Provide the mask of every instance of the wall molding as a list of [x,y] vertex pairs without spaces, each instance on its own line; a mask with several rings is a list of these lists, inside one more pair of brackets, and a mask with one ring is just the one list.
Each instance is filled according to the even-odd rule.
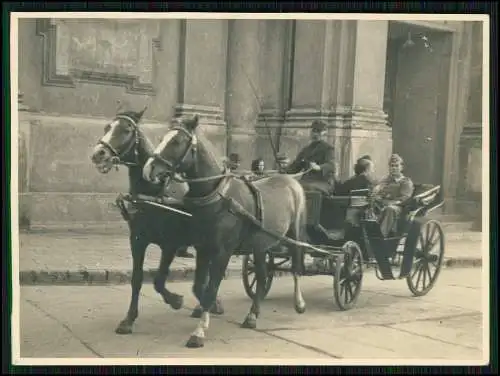
[[[79,40],[72,34],[71,25],[66,20],[45,18],[37,20],[36,34],[43,38],[42,85],[71,88],[75,88],[77,82],[125,87],[127,93],[152,95],[155,93],[154,86],[154,80],[156,60],[155,52],[161,50],[161,45],[159,37],[159,23],[151,24],[151,30],[142,31],[140,21],[126,22],[141,29],[140,35],[147,35],[141,38],[137,46],[139,53],[138,61],[145,62],[136,66],[143,71],[145,66],[150,65],[150,69],[146,72],[150,77],[149,79],[143,76],[124,72],[116,72],[116,67],[109,69],[95,69],[73,66],[71,62],[71,43]],[[124,20],[102,20],[103,23],[114,23],[121,26]],[[103,39],[101,43],[113,47],[112,43]],[[95,51],[97,55],[97,38]],[[114,30],[115,34],[121,32]]]

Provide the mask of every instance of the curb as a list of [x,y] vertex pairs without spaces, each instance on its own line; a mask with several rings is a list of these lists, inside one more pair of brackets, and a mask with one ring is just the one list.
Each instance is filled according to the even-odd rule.
[[[91,270],[69,271],[45,271],[26,270],[19,273],[20,286],[47,285],[57,285],[61,286],[74,285],[92,285],[96,286],[129,284],[131,280],[132,270],[123,271],[115,270]],[[443,265],[446,268],[459,268],[482,267],[482,258],[445,258]],[[194,277],[194,267],[179,269],[172,269],[167,279],[168,282],[180,282],[193,281]],[[241,279],[241,268],[228,268],[224,279],[232,279],[237,278]],[[156,273],[155,269],[144,270],[144,283],[152,283]],[[289,272],[279,271],[275,273],[275,277],[279,277],[289,275]]]

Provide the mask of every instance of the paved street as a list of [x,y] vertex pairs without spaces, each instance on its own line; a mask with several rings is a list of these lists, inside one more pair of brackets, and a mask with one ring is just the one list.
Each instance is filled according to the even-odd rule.
[[302,315],[296,314],[293,308],[293,284],[291,276],[276,279],[264,304],[257,330],[241,329],[238,324],[244,319],[251,302],[245,295],[241,281],[236,279],[223,281],[221,291],[226,313],[222,316],[212,318],[204,349],[185,349],[185,343],[198,321],[188,316],[196,301],[191,293],[191,283],[171,283],[171,290],[185,295],[185,307],[178,311],[167,308],[149,284],[143,287],[143,296],[140,302],[140,314],[133,334],[126,336],[115,335],[114,328],[124,316],[129,302],[130,286],[21,286],[21,357],[103,357],[163,358],[175,362],[173,358],[227,358],[243,358],[248,362],[258,363],[257,358],[278,358],[281,365],[289,360],[328,363],[359,359],[392,359],[388,364],[395,364],[401,358],[413,360],[428,359],[478,363],[485,355],[482,351],[483,326],[482,317],[481,268],[459,269],[443,269],[438,285],[425,297],[413,299],[404,281],[381,282],[370,272],[365,277],[362,294],[355,308],[343,313],[333,306],[331,277],[303,277],[303,290],[308,310]]

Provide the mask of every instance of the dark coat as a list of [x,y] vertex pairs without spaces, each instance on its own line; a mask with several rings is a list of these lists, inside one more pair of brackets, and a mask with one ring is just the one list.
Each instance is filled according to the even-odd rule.
[[335,171],[334,156],[334,150],[333,146],[324,141],[320,141],[312,142],[301,150],[293,162],[288,167],[286,172],[292,174],[297,173],[303,169],[307,169],[310,162],[315,162],[321,167],[321,171],[311,171],[303,176],[302,180],[321,181],[325,182],[333,186],[334,184]]
[[364,174],[360,174],[352,177],[337,186],[335,194],[338,195],[349,195],[350,192],[354,190],[368,189],[371,190],[375,186],[376,182],[370,177]]

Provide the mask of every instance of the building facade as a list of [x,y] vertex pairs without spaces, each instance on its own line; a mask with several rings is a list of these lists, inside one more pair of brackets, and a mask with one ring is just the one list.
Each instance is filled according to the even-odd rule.
[[481,156],[482,24],[478,22],[414,22],[331,20],[123,20],[20,19],[18,33],[20,110],[19,159],[20,220],[22,226],[49,224],[120,220],[117,211],[109,208],[117,193],[128,190],[125,170],[101,176],[92,166],[89,159],[91,149],[103,132],[103,126],[116,115],[119,101],[135,111],[148,106],[142,126],[155,144],[165,132],[167,123],[173,116],[198,113],[201,117],[204,131],[224,155],[237,151],[247,167],[255,156],[263,156],[268,166],[273,164],[272,140],[274,147],[292,158],[307,141],[310,123],[316,119],[323,119],[329,125],[329,140],[335,146],[338,177],[344,179],[351,175],[355,158],[370,153],[380,176],[386,173],[388,156],[395,151],[406,160],[406,172],[416,182],[442,184],[447,211],[466,210],[469,214],[480,210],[481,180]]

